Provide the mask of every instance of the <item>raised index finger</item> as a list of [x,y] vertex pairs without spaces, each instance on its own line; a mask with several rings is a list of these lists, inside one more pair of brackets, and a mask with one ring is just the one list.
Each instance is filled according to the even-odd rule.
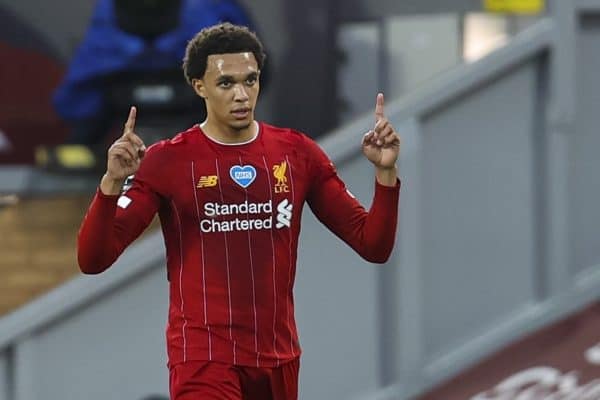
[[383,93],[378,93],[376,100],[375,115],[376,122],[383,118],[384,116],[384,97]]
[[132,106],[127,120],[125,124],[124,134],[134,133],[133,132],[135,128],[136,117],[136,113],[137,111],[135,106]]

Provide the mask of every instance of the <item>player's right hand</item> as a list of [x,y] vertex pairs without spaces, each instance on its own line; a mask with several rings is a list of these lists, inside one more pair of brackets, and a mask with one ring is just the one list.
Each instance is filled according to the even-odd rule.
[[139,167],[146,150],[146,147],[140,137],[134,132],[136,119],[136,107],[132,106],[127,120],[124,126],[123,135],[112,144],[108,151],[107,170],[105,177],[115,182],[123,182],[129,176],[135,174]]

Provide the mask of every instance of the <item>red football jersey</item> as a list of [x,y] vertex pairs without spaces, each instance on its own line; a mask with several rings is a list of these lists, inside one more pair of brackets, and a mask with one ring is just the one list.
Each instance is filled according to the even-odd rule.
[[347,190],[329,159],[313,140],[300,133],[259,123],[259,133],[252,141],[233,145],[216,142],[204,134],[198,126],[150,147],[129,189],[121,196],[107,196],[98,191],[82,224],[79,235],[78,256],[82,272],[97,273],[109,267],[127,246],[145,229],[158,211],[165,239],[170,296],[167,341],[170,366],[188,360],[211,360],[247,366],[273,367],[299,356],[300,351],[294,317],[293,294],[298,239],[303,204],[307,202],[320,221],[370,262],[385,262],[392,250],[396,228],[399,186],[389,187],[376,184],[372,208],[367,212]]

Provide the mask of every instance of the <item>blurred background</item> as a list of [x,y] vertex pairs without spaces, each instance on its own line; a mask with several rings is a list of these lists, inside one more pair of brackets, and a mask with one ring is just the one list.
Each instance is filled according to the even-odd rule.
[[269,59],[262,75],[258,119],[298,129],[315,138],[335,162],[341,176],[363,204],[371,204],[373,169],[360,153],[360,137],[372,126],[375,95],[380,90],[386,94],[386,113],[403,137],[400,171],[402,183],[398,240],[392,259],[384,266],[373,266],[363,261],[308,214],[303,221],[296,286],[296,314],[303,350],[300,399],[429,400],[549,398],[600,399],[600,165],[600,79],[600,0],[425,0],[415,1],[319,0],[84,0],[78,1],[0,0],[0,400],[69,399],[166,399],[168,383],[164,337],[168,297],[162,238],[155,222],[104,275],[81,277],[75,259],[75,234],[103,171],[107,146],[118,135],[130,104],[138,105],[138,132],[147,143],[171,136],[204,118],[203,106],[185,84],[180,68],[184,45],[202,27],[224,20],[251,25],[263,40]]

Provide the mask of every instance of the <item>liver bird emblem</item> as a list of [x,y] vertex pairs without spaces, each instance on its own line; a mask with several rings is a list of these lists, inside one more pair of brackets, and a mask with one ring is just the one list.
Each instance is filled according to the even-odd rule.
[[286,178],[287,165],[286,161],[282,161],[281,163],[273,166],[273,174],[277,181],[275,185],[275,193],[288,192],[289,190],[287,184],[287,176]]

